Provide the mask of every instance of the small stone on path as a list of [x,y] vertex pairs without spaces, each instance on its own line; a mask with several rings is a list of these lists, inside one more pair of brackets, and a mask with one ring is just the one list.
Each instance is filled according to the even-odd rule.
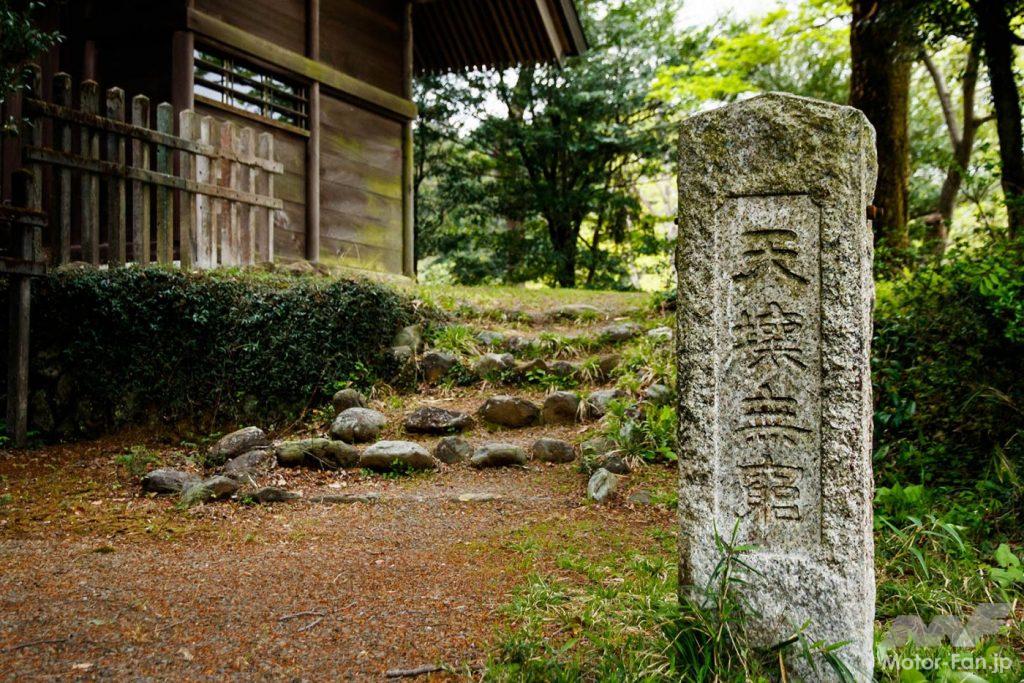
[[141,480],[142,489],[146,492],[161,494],[174,494],[179,493],[193,484],[199,482],[199,477],[193,474],[171,469],[161,468],[150,472],[143,476]]
[[425,382],[432,384],[439,382],[458,364],[458,357],[450,353],[438,351],[430,351],[421,358],[419,365],[420,372]]
[[613,343],[620,343],[631,339],[637,336],[641,333],[641,328],[636,323],[628,322],[610,325],[600,329],[597,333],[599,338],[603,341]]
[[240,484],[234,479],[221,475],[217,475],[195,483],[184,490],[184,495],[196,502],[200,500],[204,501],[219,500],[229,498],[239,490]]
[[470,461],[471,466],[478,468],[492,467],[519,466],[526,465],[529,459],[527,453],[520,447],[512,444],[491,442],[478,447]]
[[575,451],[572,444],[562,440],[547,438],[540,438],[534,442],[531,448],[531,453],[534,459],[542,462],[559,463],[566,463],[574,461],[576,457]]
[[471,457],[473,450],[469,442],[460,437],[454,436],[450,436],[441,439],[436,446],[434,452],[434,456],[440,461],[446,464],[452,465],[467,461]]
[[249,451],[230,460],[222,467],[222,473],[226,476],[236,479],[244,479],[248,477],[266,473],[274,467],[275,461],[274,449],[268,448],[260,448]]
[[545,398],[542,410],[542,423],[547,424],[558,424],[575,423],[579,417],[580,401],[579,395],[571,391],[554,391]]
[[510,354],[506,353],[501,354],[495,353],[489,353],[483,355],[474,362],[473,366],[473,370],[479,377],[489,377],[494,376],[506,371],[514,369],[515,365],[514,357]]
[[380,441],[367,448],[360,457],[359,466],[378,471],[389,471],[397,469],[426,470],[437,469],[439,463],[424,447],[414,442],[402,441]]
[[599,418],[604,416],[607,412],[612,401],[625,399],[629,396],[625,391],[618,389],[603,389],[592,392],[587,399],[587,411],[592,418]]
[[372,441],[377,438],[388,421],[382,413],[371,409],[354,407],[346,410],[339,414],[332,423],[330,431],[332,437],[347,443],[359,443]]
[[276,487],[269,486],[260,488],[250,494],[251,498],[260,503],[275,503],[292,501],[301,498],[299,494]]
[[646,336],[651,339],[657,341],[670,341],[674,335],[672,328],[665,326],[657,327],[650,330],[646,333]]
[[359,451],[353,446],[345,442],[323,438],[311,438],[280,443],[277,447],[277,455],[278,463],[284,467],[309,467],[315,469],[329,469],[350,468],[358,465]]
[[496,331],[484,330],[477,333],[477,340],[486,347],[494,347],[502,345],[505,341],[506,337],[503,333]]
[[336,414],[344,411],[349,408],[356,407],[367,408],[367,401],[364,395],[356,389],[351,388],[347,388],[337,391],[332,398],[332,404]]
[[673,391],[667,386],[663,384],[653,384],[644,389],[642,395],[642,399],[656,406],[663,406],[671,404],[674,399]]
[[329,494],[311,497],[307,500],[312,503],[329,504],[373,503],[381,500],[381,494],[377,493],[352,493],[348,494]]
[[604,502],[614,492],[618,485],[619,481],[619,477],[603,468],[597,470],[588,481],[587,492],[588,497],[598,503]]
[[473,420],[471,416],[463,412],[436,407],[420,407],[407,416],[404,425],[405,430],[410,433],[430,434],[439,435],[463,431],[472,426]]
[[209,459],[212,464],[221,464],[230,459],[249,451],[269,445],[266,435],[261,428],[250,426],[230,433],[219,439],[209,450]]
[[482,407],[478,411],[481,418],[488,422],[502,426],[513,428],[527,427],[537,423],[540,416],[540,409],[533,403],[525,399],[507,395],[498,395],[488,398]]

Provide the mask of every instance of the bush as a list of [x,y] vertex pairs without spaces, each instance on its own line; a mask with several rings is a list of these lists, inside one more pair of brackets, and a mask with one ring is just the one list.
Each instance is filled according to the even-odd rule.
[[968,488],[981,478],[1015,480],[1024,459],[1024,349],[1024,268],[1019,245],[991,245],[984,253],[955,251],[944,264],[923,268],[901,280],[879,283],[873,356],[875,405],[876,479],[881,486],[912,482]]
[[32,418],[38,429],[69,434],[95,432],[124,423],[154,418],[209,429],[225,422],[251,419],[263,424],[295,415],[340,384],[367,386],[392,370],[386,349],[395,331],[412,320],[412,308],[388,287],[364,281],[306,278],[232,272],[188,273],[162,268],[126,268],[109,270],[64,270],[34,283],[32,326],[33,372]]

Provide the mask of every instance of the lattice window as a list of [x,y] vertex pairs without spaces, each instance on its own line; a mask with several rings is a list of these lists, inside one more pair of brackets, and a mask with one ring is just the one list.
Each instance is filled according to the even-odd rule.
[[225,54],[205,49],[195,49],[195,94],[199,97],[218,102],[269,120],[308,130],[308,106],[307,89],[303,86],[283,79],[258,66]]

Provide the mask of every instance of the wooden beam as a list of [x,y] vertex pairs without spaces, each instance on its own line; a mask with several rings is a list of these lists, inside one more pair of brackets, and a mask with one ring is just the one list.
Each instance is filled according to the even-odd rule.
[[398,120],[413,120],[417,113],[415,104],[407,98],[399,97],[315,60],[269,42],[193,8],[188,14],[188,24],[190,29],[209,39],[250,55],[280,69],[303,77],[335,92],[344,98],[361,104]]
[[[320,223],[321,219],[320,184],[321,144],[321,103],[320,82],[315,80],[309,88],[308,105],[309,136],[306,147],[306,171],[305,175],[306,191],[306,225],[305,256],[311,262],[319,262],[320,248]],[[314,63],[319,63],[320,49],[320,0],[307,0],[307,25],[306,47],[307,57]]]
[[[402,156],[403,160],[402,179],[403,214],[403,274],[414,279],[416,275],[415,248],[415,218],[413,188],[414,184],[414,147],[412,121],[405,121],[402,125]],[[403,95],[411,101],[413,95],[414,49],[413,22],[413,4],[409,1],[404,8],[403,21]]]
[[190,31],[174,31],[172,41],[172,89],[171,102],[176,113],[188,110],[194,109],[194,34]]

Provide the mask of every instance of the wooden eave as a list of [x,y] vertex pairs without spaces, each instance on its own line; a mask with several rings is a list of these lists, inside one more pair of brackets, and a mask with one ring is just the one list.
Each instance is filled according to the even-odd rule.
[[488,67],[503,68],[517,65],[550,62],[561,63],[566,57],[578,55],[588,48],[576,8],[572,0],[414,0],[413,23],[416,74],[442,73]]

